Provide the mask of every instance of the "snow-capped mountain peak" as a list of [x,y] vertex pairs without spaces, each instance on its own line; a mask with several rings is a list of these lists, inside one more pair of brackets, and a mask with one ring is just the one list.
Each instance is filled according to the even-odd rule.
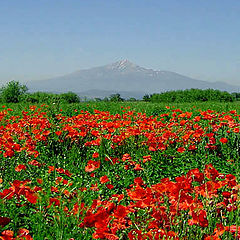
[[135,64],[126,59],[122,60],[121,60],[109,65],[108,64],[109,68],[117,70],[126,70],[135,69],[139,67],[140,66],[138,66]]

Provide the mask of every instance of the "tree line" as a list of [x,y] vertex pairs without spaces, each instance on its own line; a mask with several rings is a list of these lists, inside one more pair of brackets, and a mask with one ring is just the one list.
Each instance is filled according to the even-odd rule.
[[59,102],[66,103],[76,103],[80,102],[80,98],[79,97],[76,93],[70,92],[58,94],[52,93],[43,92],[39,92],[29,93],[27,87],[17,81],[11,81],[8,83],[0,89],[0,102],[5,103],[16,103],[20,102],[37,103],[51,103],[55,102],[55,103]]
[[[125,99],[121,97],[120,93],[113,94],[108,97],[102,98],[95,98],[94,101],[115,102],[132,101],[141,101],[157,103],[160,102],[170,103],[195,102],[215,101],[220,102],[227,102],[240,101],[240,93],[229,93],[225,91],[210,89],[203,90],[199,89],[186,89],[188,90],[166,91],[168,92],[149,94],[151,95],[146,94],[141,100],[138,100],[134,98]],[[16,103],[20,102],[39,103],[51,103],[55,102],[68,103],[77,103],[81,101],[80,97],[76,93],[70,92],[58,94],[54,93],[40,92],[29,93],[28,88],[24,85],[17,81],[11,81],[7,83],[7,84],[0,88],[0,102],[5,103]],[[84,101],[90,100],[85,98]]]
[[155,102],[165,102],[170,103],[177,102],[175,103],[190,102],[204,102],[208,101],[227,102],[232,102],[238,100],[240,100],[240,93],[231,93],[224,91],[217,90],[211,89],[201,90],[203,89],[186,89],[188,90],[183,90],[169,91],[161,93],[155,93],[151,95],[145,95],[143,98],[144,101]]

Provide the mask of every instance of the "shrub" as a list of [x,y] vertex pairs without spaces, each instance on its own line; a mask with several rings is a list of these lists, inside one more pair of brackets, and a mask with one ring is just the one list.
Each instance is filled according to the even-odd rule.
[[18,103],[21,99],[22,96],[26,93],[28,89],[27,89],[26,85],[23,85],[18,82],[19,81],[11,81],[7,83],[7,84],[0,89],[1,100],[2,102],[11,103]]
[[111,95],[109,100],[113,102],[120,102],[124,101],[124,100],[119,93],[115,93],[117,94],[113,94]]
[[70,103],[76,103],[80,102],[79,96],[75,93],[71,92],[67,92],[67,93],[60,94],[60,99],[65,102]]

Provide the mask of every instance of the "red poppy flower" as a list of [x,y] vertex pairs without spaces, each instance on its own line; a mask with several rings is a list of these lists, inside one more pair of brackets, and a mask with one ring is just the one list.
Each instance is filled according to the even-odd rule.
[[98,158],[99,157],[99,153],[98,152],[94,152],[96,153],[93,153],[92,157],[94,158]]
[[221,138],[220,141],[221,143],[226,144],[228,141],[228,139],[226,138]]
[[50,208],[53,203],[55,206],[59,206],[60,204],[60,200],[56,198],[50,198],[49,201],[49,206],[48,204],[47,208]]
[[37,182],[40,184],[44,183],[43,182],[43,180],[41,179],[37,179]]
[[35,166],[40,167],[43,165],[41,164],[36,160],[31,160],[33,161],[29,161],[28,164],[31,165]]
[[13,238],[14,234],[14,232],[10,230],[6,230],[1,233],[2,237],[4,237],[3,240],[7,239],[5,240],[11,240]]
[[145,170],[139,165],[141,164],[136,164],[134,168],[135,171]]
[[27,191],[25,195],[27,199],[30,203],[35,204],[37,203],[37,200],[38,198],[36,194],[29,191]]
[[60,136],[62,133],[62,131],[57,131],[54,133],[58,136]]
[[23,170],[26,170],[26,166],[22,164],[19,164],[15,169],[16,172],[19,172]]
[[115,218],[122,218],[126,217],[129,212],[128,208],[124,206],[120,205],[119,205],[116,210],[115,210],[113,215],[114,215]]
[[106,187],[111,190],[112,189],[115,187],[111,184],[106,184]]
[[89,160],[86,167],[85,168],[86,173],[87,172],[91,172],[99,168],[100,166],[100,161],[97,161]]
[[182,147],[180,147],[176,150],[180,153],[183,153],[186,149]]
[[109,180],[107,176],[106,175],[101,177],[100,178],[100,183],[103,184],[107,182],[109,182]]

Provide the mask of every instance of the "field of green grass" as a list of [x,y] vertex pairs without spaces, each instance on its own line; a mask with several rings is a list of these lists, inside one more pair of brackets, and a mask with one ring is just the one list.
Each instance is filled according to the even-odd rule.
[[213,102],[164,104],[141,102],[82,102],[78,104],[64,104],[54,103],[47,105],[7,104],[0,109],[0,240],[17,239],[58,240],[97,239],[137,239],[206,239],[240,239],[240,176],[239,172],[240,138],[240,102],[218,103]]
[[[156,115],[166,111],[166,106],[168,106],[181,109],[183,111],[191,111],[195,109],[208,110],[208,109],[224,112],[232,110],[237,110],[235,111],[240,112],[240,101],[230,102],[195,102],[189,103],[191,102],[181,103],[168,103],[170,104],[162,103],[155,103],[139,101],[135,102],[106,102],[102,101],[100,102],[90,101],[88,102],[82,102],[73,104],[69,104],[55,103],[49,104],[51,111],[59,111],[60,109],[67,114],[73,115],[75,110],[83,110],[88,111],[92,113],[96,109],[103,111],[108,111],[113,114],[122,112],[122,108],[130,107],[130,109],[139,112],[143,112],[149,115]],[[10,103],[6,104],[6,107],[12,108],[16,113],[20,112],[26,108],[34,104],[20,102],[22,103]],[[38,104],[35,106],[40,106],[43,104]]]

